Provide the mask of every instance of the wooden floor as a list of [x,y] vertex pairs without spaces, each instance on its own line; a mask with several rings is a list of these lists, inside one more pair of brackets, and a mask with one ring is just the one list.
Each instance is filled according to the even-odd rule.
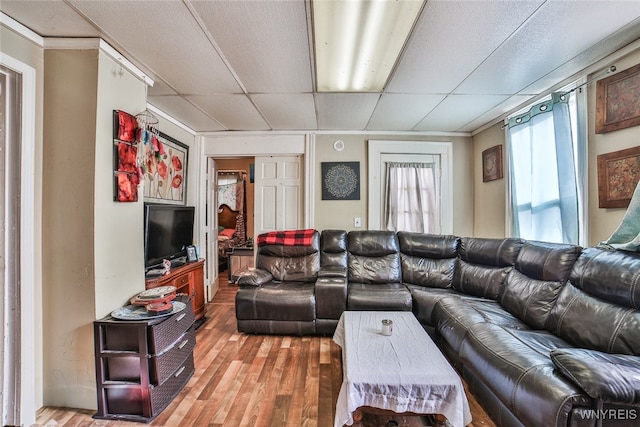
[[[174,401],[149,426],[248,426],[333,427],[337,396],[342,381],[341,350],[329,337],[296,337],[248,335],[237,332],[234,310],[234,299],[237,288],[222,278],[219,284],[219,290],[212,302],[207,305],[207,321],[197,332],[197,343],[195,349],[195,374]],[[101,426],[112,427],[141,425],[133,422],[97,420],[92,418],[96,411],[46,407],[39,410],[37,416],[37,426]],[[392,417],[396,424],[389,422],[392,418],[366,414],[359,426],[366,427],[394,425],[412,427],[431,425],[427,417]],[[471,427],[496,426],[468,392],[473,420]]]

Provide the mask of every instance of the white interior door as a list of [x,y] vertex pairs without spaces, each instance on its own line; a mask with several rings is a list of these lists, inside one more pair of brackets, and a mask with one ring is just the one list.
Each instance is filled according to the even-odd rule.
[[218,168],[214,158],[208,158],[207,163],[207,179],[206,202],[206,222],[205,231],[206,253],[206,274],[205,287],[207,288],[205,293],[209,298],[213,298],[217,290],[218,264],[217,237],[218,239],[218,224],[217,205],[218,207],[217,174]]
[[302,176],[300,156],[265,156],[255,158],[255,195],[254,232],[255,236],[268,231],[301,228],[302,220]]

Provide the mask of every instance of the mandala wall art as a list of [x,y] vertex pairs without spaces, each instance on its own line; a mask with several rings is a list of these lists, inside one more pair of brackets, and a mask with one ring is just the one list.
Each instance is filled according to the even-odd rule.
[[322,200],[360,200],[360,162],[323,162],[321,166],[322,178]]

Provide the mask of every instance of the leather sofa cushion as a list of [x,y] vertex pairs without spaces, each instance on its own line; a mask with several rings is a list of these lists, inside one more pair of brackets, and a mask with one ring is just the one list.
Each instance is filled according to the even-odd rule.
[[555,335],[561,337],[575,346],[610,353],[615,353],[633,355],[640,355],[640,311],[616,305],[594,297],[582,291],[570,282],[564,285],[550,314],[547,326]]
[[391,311],[412,311],[412,304],[411,293],[404,285],[397,283],[371,284],[356,283],[350,283],[348,287],[347,300],[347,310],[354,310]]
[[242,271],[238,274],[238,278],[235,282],[240,286],[260,286],[273,280],[272,274],[265,270],[261,269],[251,269],[253,270]]
[[272,282],[267,285],[260,287],[244,287],[237,290],[236,297],[236,319],[241,320],[267,320],[290,321],[314,321],[316,316],[316,309],[315,288],[313,283],[279,282]]
[[489,266],[502,267],[513,266],[520,250],[525,240],[513,238],[501,239],[477,238],[464,237],[460,239],[458,251],[460,259],[469,263]]
[[451,296],[456,297],[462,295],[450,288],[432,288],[409,284],[407,286],[411,293],[412,299],[412,311],[421,324],[431,326],[435,326],[435,324],[432,320],[432,312],[437,302],[443,298]]
[[397,254],[399,251],[399,245],[397,236],[395,232],[389,231],[364,230],[362,231],[351,231],[348,235],[348,240],[347,249],[350,254],[369,257],[381,257],[392,254]]
[[400,283],[402,278],[401,263],[399,253],[392,253],[390,254],[372,257],[368,256],[350,255],[348,263],[348,278],[350,285],[353,283]]
[[640,404],[640,367],[636,356],[615,355],[584,349],[566,348],[568,349],[556,349],[551,352],[551,357],[555,365],[562,373],[590,396],[603,402],[635,405]]
[[402,276],[402,280],[404,283],[436,288],[450,288],[452,285],[453,275],[455,268],[456,258],[433,259],[401,254]]
[[401,253],[411,256],[438,259],[454,258],[457,257],[459,237],[451,235],[438,235],[410,232],[401,231],[397,234]]
[[562,287],[562,283],[555,281],[545,281],[532,279],[526,276],[519,271],[514,269],[508,274],[505,287],[500,300],[501,305],[509,312],[522,320],[535,329],[544,329],[546,325],[547,320]]
[[462,293],[491,299],[495,300],[499,298],[503,290],[505,281],[508,273],[513,267],[495,267],[471,264],[465,261],[458,260],[454,272],[452,287],[456,290]]
[[563,282],[567,281],[574,265],[581,252],[582,248],[574,245],[529,241],[524,244],[520,250],[515,263],[515,267],[523,274],[533,279],[545,281],[554,281]]
[[319,256],[319,252],[315,252],[305,256],[290,257],[274,256],[270,256],[263,253],[258,254],[256,265],[257,268],[265,270],[272,274],[275,281],[310,282],[315,281],[320,267]]
[[584,393],[555,369],[548,352],[538,350],[553,348],[556,345],[567,345],[566,342],[544,331],[526,331],[514,330],[487,323],[477,323],[469,329],[460,349],[460,356],[467,370],[471,371],[474,376],[489,386],[495,395],[524,425],[537,426],[568,426],[571,411],[574,406],[592,407],[591,398]]
[[471,238],[461,238],[458,251],[459,255],[459,261],[456,265],[452,287],[463,293],[497,300],[501,295],[506,277],[514,264],[520,250],[524,243],[524,240],[511,238],[505,239]]
[[320,244],[321,250],[321,265],[323,269],[327,267],[340,266],[346,270],[347,264],[347,232],[343,230],[324,230],[321,234],[321,240]]
[[574,286],[597,298],[603,299],[624,306],[640,309],[640,254],[599,248],[585,248],[576,262],[572,271],[570,279]]

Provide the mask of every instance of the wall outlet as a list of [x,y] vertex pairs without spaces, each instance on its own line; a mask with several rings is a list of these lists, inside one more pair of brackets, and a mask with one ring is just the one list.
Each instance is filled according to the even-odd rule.
[[361,226],[361,218],[359,217],[354,217],[354,227],[356,228],[360,228]]

